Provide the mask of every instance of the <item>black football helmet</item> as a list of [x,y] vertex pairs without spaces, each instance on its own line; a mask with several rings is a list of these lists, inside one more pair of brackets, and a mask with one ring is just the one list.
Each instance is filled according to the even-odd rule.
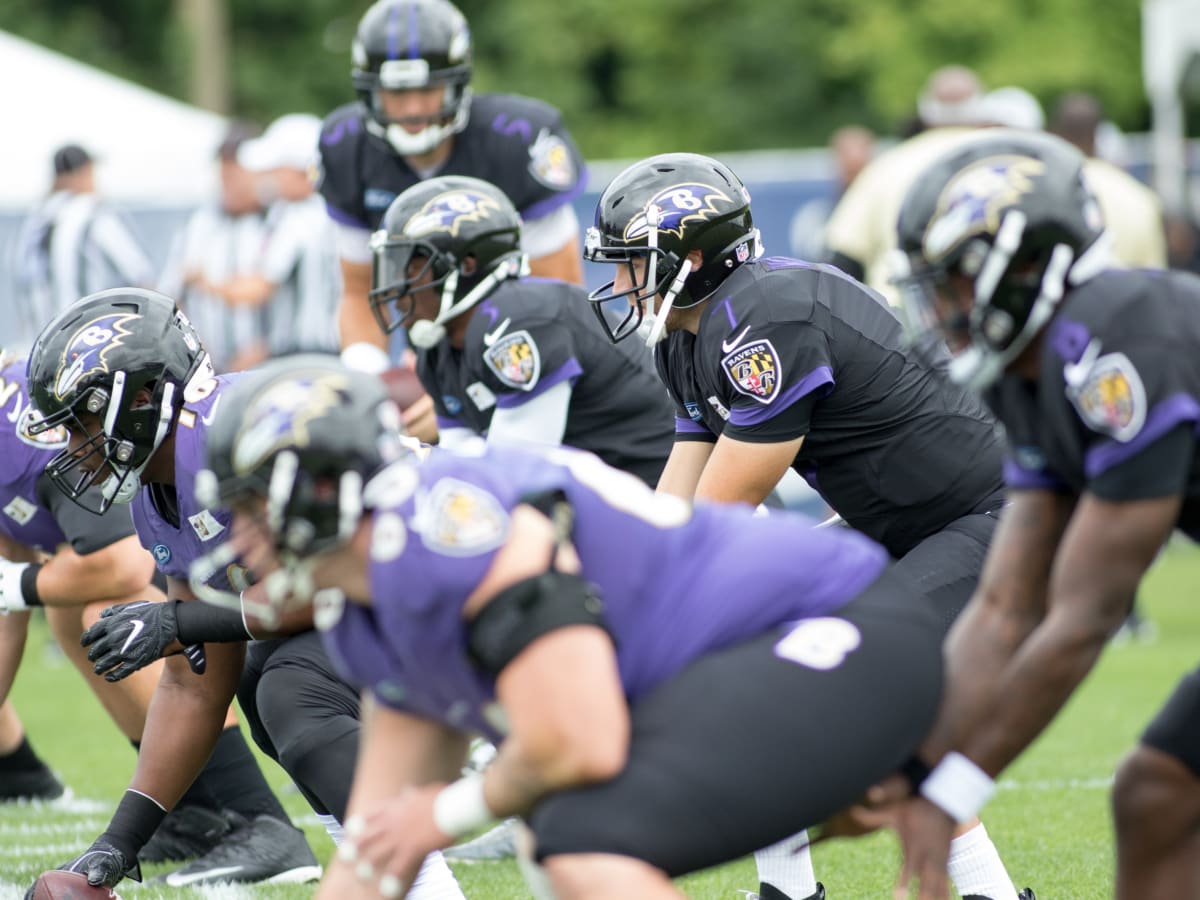
[[[456,6],[446,0],[377,0],[361,18],[352,47],[352,82],[368,113],[368,128],[386,139],[400,155],[411,156],[429,152],[452,135],[465,129],[469,116],[472,43],[466,20]],[[401,127],[414,121],[388,118],[380,101],[378,91],[428,88],[444,84],[445,92],[442,106],[437,114],[414,123],[425,126],[414,135]]]
[[[644,321],[653,320],[646,343],[653,345],[661,338],[666,317],[672,307],[687,308],[707,299],[737,266],[759,254],[758,233],[752,222],[749,193],[738,177],[723,163],[698,154],[676,153],[647,158],[627,168],[610,183],[598,201],[594,226],[588,229],[583,257],[592,262],[631,265],[638,257],[646,261],[644,272],[629,290],[614,293],[612,281],[589,294],[589,300],[606,333],[615,344],[640,329]],[[623,297],[630,305],[629,313],[614,328],[600,304]],[[704,255],[701,264],[694,269],[687,257],[695,249]],[[653,312],[653,299],[658,294],[664,299],[657,315]]]
[[[528,261],[520,246],[521,218],[505,194],[489,182],[463,176],[444,176],[419,182],[395,198],[384,216],[381,229],[372,236],[373,270],[369,303],[379,326],[388,334],[404,324],[412,345],[429,348],[443,340],[446,323],[484,299],[503,280],[528,274]],[[412,321],[414,282],[422,281],[429,274],[433,280],[416,288],[438,290],[441,304],[436,319]]]
[[87,439],[82,447],[64,449],[50,461],[45,470],[53,483],[77,503],[100,514],[114,503],[130,503],[140,487],[140,473],[174,426],[190,386],[213,378],[212,366],[192,325],[171,299],[154,291],[119,287],[89,295],[62,312],[43,329],[30,354],[27,371],[31,400],[38,413],[28,424],[28,431],[34,435],[62,426]]
[[[253,610],[266,621],[276,621],[287,601],[308,602],[312,597],[313,556],[341,545],[353,535],[366,508],[374,506],[366,484],[387,466],[409,454],[399,412],[378,377],[346,368],[335,355],[306,354],[278,359],[232,383],[207,432],[206,466],[195,478],[197,500],[208,507],[251,511],[270,535],[281,569],[264,579],[268,607]],[[202,589],[209,576],[234,560],[232,544],[194,563],[190,579],[204,600],[224,601]],[[235,595],[227,605],[241,605]]]
[[[904,301],[907,323],[916,334],[938,330],[957,354],[950,367],[951,378],[979,390],[991,385],[1049,321],[1068,286],[1088,279],[1110,262],[1102,215],[1083,173],[1084,157],[1069,143],[1048,134],[1019,131],[986,131],[937,160],[918,177],[905,196],[898,221],[898,248],[892,270]],[[953,276],[961,276],[971,287],[971,303],[953,301]]]

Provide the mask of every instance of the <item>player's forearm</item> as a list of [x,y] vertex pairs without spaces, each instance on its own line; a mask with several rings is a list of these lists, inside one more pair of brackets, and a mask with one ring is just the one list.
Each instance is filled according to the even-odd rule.
[[162,593],[151,585],[154,568],[152,557],[136,544],[135,538],[131,547],[122,541],[87,555],[80,555],[69,549],[62,549],[42,567],[37,576],[38,594],[45,606],[80,605],[98,601],[131,602],[135,600],[162,600]]
[[579,774],[560,766],[550,766],[533,759],[525,753],[517,740],[509,738],[500,747],[496,757],[484,772],[484,794],[489,810],[498,818],[524,814],[541,798],[552,791],[580,784]]
[[338,308],[338,322],[340,345],[343,349],[357,343],[364,343],[386,350],[388,344],[387,337],[376,322],[368,302],[368,294],[371,287],[371,268],[369,264],[351,263],[343,260],[341,265],[343,278],[343,289]]
[[946,753],[961,746],[974,725],[990,711],[997,698],[997,684],[1019,648],[1038,623],[1037,616],[1024,616],[987,602],[982,595],[976,595],[957,620],[946,641],[944,654],[946,661],[943,698],[935,725],[923,742],[919,754],[927,763],[933,764]]
[[1020,648],[994,687],[995,702],[962,744],[963,752],[994,777],[1011,763],[1050,723],[1099,658],[1109,634],[1107,627],[1098,621],[1088,622],[1066,610],[1060,609],[1052,612],[1035,632]]

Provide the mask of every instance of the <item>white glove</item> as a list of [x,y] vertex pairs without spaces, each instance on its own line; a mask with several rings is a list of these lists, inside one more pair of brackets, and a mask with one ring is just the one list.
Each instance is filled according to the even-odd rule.
[[29,608],[21,591],[21,583],[24,570],[28,567],[28,563],[16,563],[0,557],[0,614],[7,614],[11,612],[21,611]]

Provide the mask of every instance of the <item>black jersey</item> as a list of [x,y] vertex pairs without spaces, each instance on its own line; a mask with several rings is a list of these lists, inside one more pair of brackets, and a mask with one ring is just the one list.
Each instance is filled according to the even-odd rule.
[[[467,127],[455,136],[451,155],[438,170],[437,175],[469,175],[499,186],[526,220],[538,219],[575,198],[584,189],[586,178],[582,157],[554,107],[538,100],[515,95],[486,94],[473,97]],[[322,173],[320,189],[332,218],[345,224],[375,231],[394,197],[422,179],[384,138],[368,131],[366,112],[359,102],[335,109],[324,121],[320,142]]]
[[1186,273],[1145,270],[1111,270],[1070,291],[1045,334],[1041,350],[1040,376],[1036,385],[1009,374],[992,389],[987,398],[1005,426],[1009,445],[1004,474],[1011,489],[1052,489],[1078,494],[1086,491],[1113,502],[1177,495],[1184,497],[1179,526],[1193,538],[1200,538],[1200,457],[1195,454],[1195,431],[1200,415],[1200,279]]
[[417,372],[434,401],[440,427],[463,427],[486,435],[495,408],[517,407],[564,380],[573,384],[563,443],[595,453],[612,466],[631,472],[654,486],[672,446],[671,402],[654,375],[650,355],[643,346],[612,345],[597,329],[582,288],[560,281],[532,277],[503,283],[476,308],[460,351],[444,340],[433,348],[417,351]]
[[908,348],[901,325],[881,297],[834,268],[783,258],[769,258],[741,265],[709,300],[697,333],[674,331],[657,350],[657,366],[677,406],[676,440],[714,440],[722,434],[739,441],[773,443],[805,437],[793,466],[848,523],[884,544],[895,557],[957,518],[995,502],[1001,487],[1002,448],[992,417],[980,400],[929,367]]

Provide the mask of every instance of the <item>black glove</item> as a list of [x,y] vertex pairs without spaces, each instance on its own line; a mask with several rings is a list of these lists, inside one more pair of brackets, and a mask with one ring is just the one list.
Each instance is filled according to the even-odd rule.
[[[123,852],[102,839],[97,839],[88,850],[70,862],[58,867],[59,870],[81,873],[86,875],[89,885],[115,887],[126,875],[139,883],[142,879],[140,868],[135,857],[131,864]],[[25,900],[32,900],[34,887],[30,886],[25,895]]]
[[[81,645],[88,648],[88,659],[95,663],[94,672],[112,683],[121,680],[162,657],[166,648],[178,639],[177,606],[179,600],[160,603],[144,601],[109,607],[101,612],[101,618],[81,635]],[[202,644],[196,644],[185,648],[183,652],[193,672],[202,675],[207,667]]]

